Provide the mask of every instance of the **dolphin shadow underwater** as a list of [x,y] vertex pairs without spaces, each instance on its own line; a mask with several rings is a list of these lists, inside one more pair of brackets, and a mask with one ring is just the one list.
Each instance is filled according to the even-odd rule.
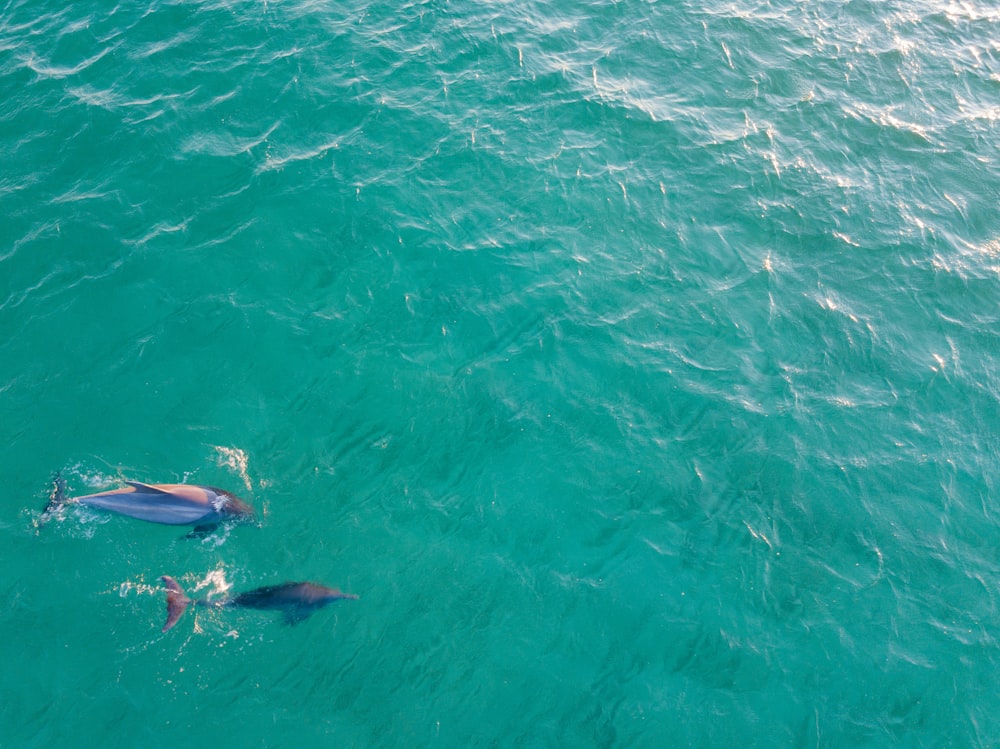
[[190,605],[213,608],[218,607],[229,607],[279,611],[283,613],[285,624],[297,624],[316,611],[337,601],[345,599],[357,600],[358,596],[309,582],[291,582],[263,587],[218,600],[201,599],[195,600],[189,598],[181,587],[171,576],[161,576],[167,591],[167,619],[161,631],[165,633],[172,628]]
[[88,495],[66,498],[65,493],[65,481],[58,473],[54,478],[53,490],[43,511],[40,523],[44,524],[60,507],[75,503],[150,522],[168,525],[194,525],[193,535],[209,533],[224,521],[250,521],[256,517],[253,508],[238,497],[222,489],[206,486],[183,484],[148,484],[126,481],[127,487]]

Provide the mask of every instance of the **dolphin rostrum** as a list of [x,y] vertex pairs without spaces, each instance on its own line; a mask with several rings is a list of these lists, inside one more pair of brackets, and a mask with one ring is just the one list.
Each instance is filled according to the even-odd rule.
[[283,612],[286,624],[294,624],[306,618],[314,612],[338,600],[345,599],[357,600],[359,596],[344,593],[339,590],[308,582],[291,582],[263,587],[218,600],[201,599],[191,600],[172,577],[161,576],[167,590],[167,618],[161,632],[166,632],[172,628],[190,604],[206,607],[234,607],[264,610],[275,610]]
[[73,502],[151,522],[170,525],[195,525],[197,530],[207,530],[225,520],[251,519],[254,515],[253,509],[241,499],[224,490],[212,487],[183,484],[149,484],[127,481],[128,487],[67,499],[64,492],[65,482],[58,475],[49,501],[43,512],[43,518],[50,516],[59,506]]

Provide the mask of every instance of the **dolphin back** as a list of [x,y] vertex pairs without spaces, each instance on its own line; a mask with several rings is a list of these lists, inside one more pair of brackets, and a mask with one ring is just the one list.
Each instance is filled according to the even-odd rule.
[[151,522],[170,525],[214,524],[226,518],[253,515],[252,509],[232,494],[218,489],[194,485],[176,484],[149,485],[136,482],[129,482],[129,487],[74,498],[81,504]]
[[314,608],[321,607],[340,599],[356,599],[357,596],[346,594],[338,590],[307,582],[288,582],[281,584],[263,587],[239,594],[230,600],[229,605],[238,607],[258,609]]
[[172,628],[191,604],[208,607],[227,607],[281,611],[287,624],[296,624],[309,616],[315,611],[341,599],[358,600],[358,595],[344,593],[339,590],[308,582],[291,582],[259,588],[217,601],[207,599],[191,600],[173,577],[161,576],[167,592],[167,618],[161,632],[166,632]]

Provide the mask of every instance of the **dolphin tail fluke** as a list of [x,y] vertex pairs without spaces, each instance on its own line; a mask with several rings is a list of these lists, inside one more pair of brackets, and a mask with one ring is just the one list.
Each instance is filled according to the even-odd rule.
[[53,475],[52,480],[52,487],[46,504],[38,521],[38,526],[44,525],[53,515],[56,511],[66,503],[65,489],[66,483],[60,472],[56,471]]
[[165,633],[174,626],[191,602],[177,582],[172,578],[168,576],[162,576],[161,579],[167,590],[167,619],[161,631]]

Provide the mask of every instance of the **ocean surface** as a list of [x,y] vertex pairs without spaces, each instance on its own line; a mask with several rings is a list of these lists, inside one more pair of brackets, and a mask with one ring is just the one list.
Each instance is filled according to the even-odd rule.
[[[1000,10],[986,0],[577,2],[287,0],[121,3],[0,0],[0,747],[995,747],[1000,745],[1000,142]],[[76,496],[136,481],[219,485],[256,506],[260,520],[203,536],[72,505],[41,522],[55,472]],[[198,598],[304,579],[357,594],[290,627],[274,612],[194,607],[165,635],[165,573]]]

